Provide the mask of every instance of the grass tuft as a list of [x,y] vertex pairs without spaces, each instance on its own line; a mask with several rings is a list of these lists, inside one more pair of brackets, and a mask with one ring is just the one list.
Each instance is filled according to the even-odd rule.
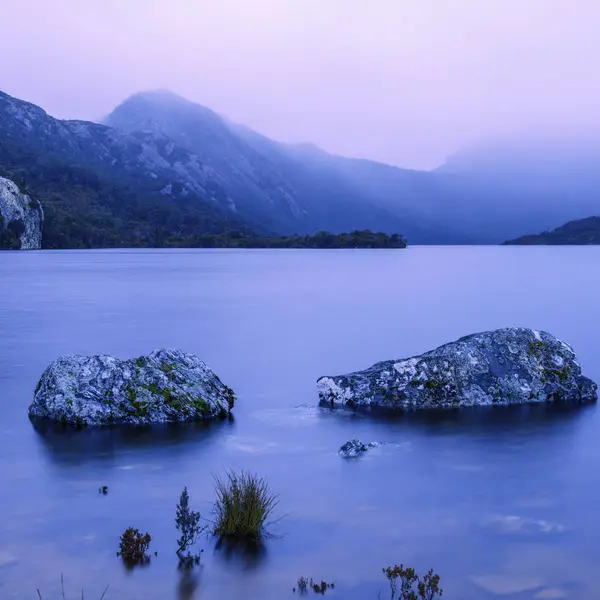
[[234,540],[258,540],[264,535],[266,522],[278,503],[278,496],[271,491],[266,481],[254,474],[243,472],[228,471],[225,478],[215,477],[215,489],[217,498],[214,505],[215,520],[213,533],[217,536]]

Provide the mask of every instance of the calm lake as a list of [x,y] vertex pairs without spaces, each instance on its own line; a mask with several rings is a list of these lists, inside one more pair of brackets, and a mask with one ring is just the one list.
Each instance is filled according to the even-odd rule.
[[[586,375],[600,382],[600,247],[415,247],[396,251],[227,250],[0,252],[0,598],[36,599],[38,587],[44,599],[59,598],[62,572],[68,597],[98,598],[109,583],[106,600],[293,599],[292,589],[301,574],[336,582],[331,598],[370,600],[389,597],[381,569],[399,562],[424,571],[431,567],[441,575],[445,599],[519,598],[597,598],[600,557],[600,422],[596,408],[562,411],[544,407],[478,409],[441,414],[419,413],[388,421],[317,409],[316,378],[368,367],[376,361],[410,356],[473,332],[514,325],[546,330],[574,345]],[[234,421],[202,426],[82,431],[59,435],[34,429],[26,414],[38,378],[48,363],[62,354],[113,354],[123,358],[142,355],[163,346],[199,354],[238,395]],[[214,476],[230,468],[246,468],[263,475],[281,496],[272,533],[261,552],[242,553],[216,547],[212,539],[201,539],[202,565],[190,574],[177,571],[175,506],[183,486],[188,486],[192,505],[210,519]],[[151,533],[154,556],[148,567],[125,571],[115,554],[120,533],[130,525]],[[387,443],[355,461],[336,456],[341,443],[353,438]],[[102,484],[110,488],[106,497],[97,492]]]

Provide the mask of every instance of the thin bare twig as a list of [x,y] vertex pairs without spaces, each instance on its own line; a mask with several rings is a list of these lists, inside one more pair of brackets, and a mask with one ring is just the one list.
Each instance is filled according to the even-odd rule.
[[37,589],[38,596],[40,600],[43,600],[39,589]]
[[62,596],[63,600],[65,600],[64,582],[63,573],[61,573],[61,582]]
[[109,587],[108,585],[107,585],[100,599],[101,600],[103,600],[107,591]]

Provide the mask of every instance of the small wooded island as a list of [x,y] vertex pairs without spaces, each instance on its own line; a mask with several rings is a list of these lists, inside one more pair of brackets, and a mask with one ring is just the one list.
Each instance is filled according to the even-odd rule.
[[389,235],[381,232],[373,232],[367,229],[353,231],[349,233],[340,233],[336,234],[325,231],[320,231],[313,235],[297,235],[273,237],[263,237],[239,231],[210,235],[212,234],[201,235],[179,240],[174,240],[167,242],[166,247],[217,248],[281,248],[304,249],[353,249],[357,248],[372,249],[385,249],[406,248],[407,242],[397,233]]

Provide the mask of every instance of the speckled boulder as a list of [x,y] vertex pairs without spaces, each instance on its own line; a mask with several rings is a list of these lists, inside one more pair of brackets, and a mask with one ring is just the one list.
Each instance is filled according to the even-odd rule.
[[235,394],[196,356],[178,351],[165,349],[152,352],[149,356],[126,360],[122,360],[109,356],[64,356],[51,363],[44,372],[35,390],[34,400],[29,408],[29,416],[33,419],[46,419],[75,426],[99,426],[123,423],[128,424],[141,424],[191,421],[227,416],[233,407],[235,400]]
[[317,383],[321,403],[330,406],[339,406],[371,408],[441,408],[482,405],[554,402],[589,403],[597,401],[597,384],[581,375],[581,369],[572,347],[547,333],[523,328],[507,328],[468,336],[421,355],[405,359],[377,363],[367,370],[338,376],[320,378]]

